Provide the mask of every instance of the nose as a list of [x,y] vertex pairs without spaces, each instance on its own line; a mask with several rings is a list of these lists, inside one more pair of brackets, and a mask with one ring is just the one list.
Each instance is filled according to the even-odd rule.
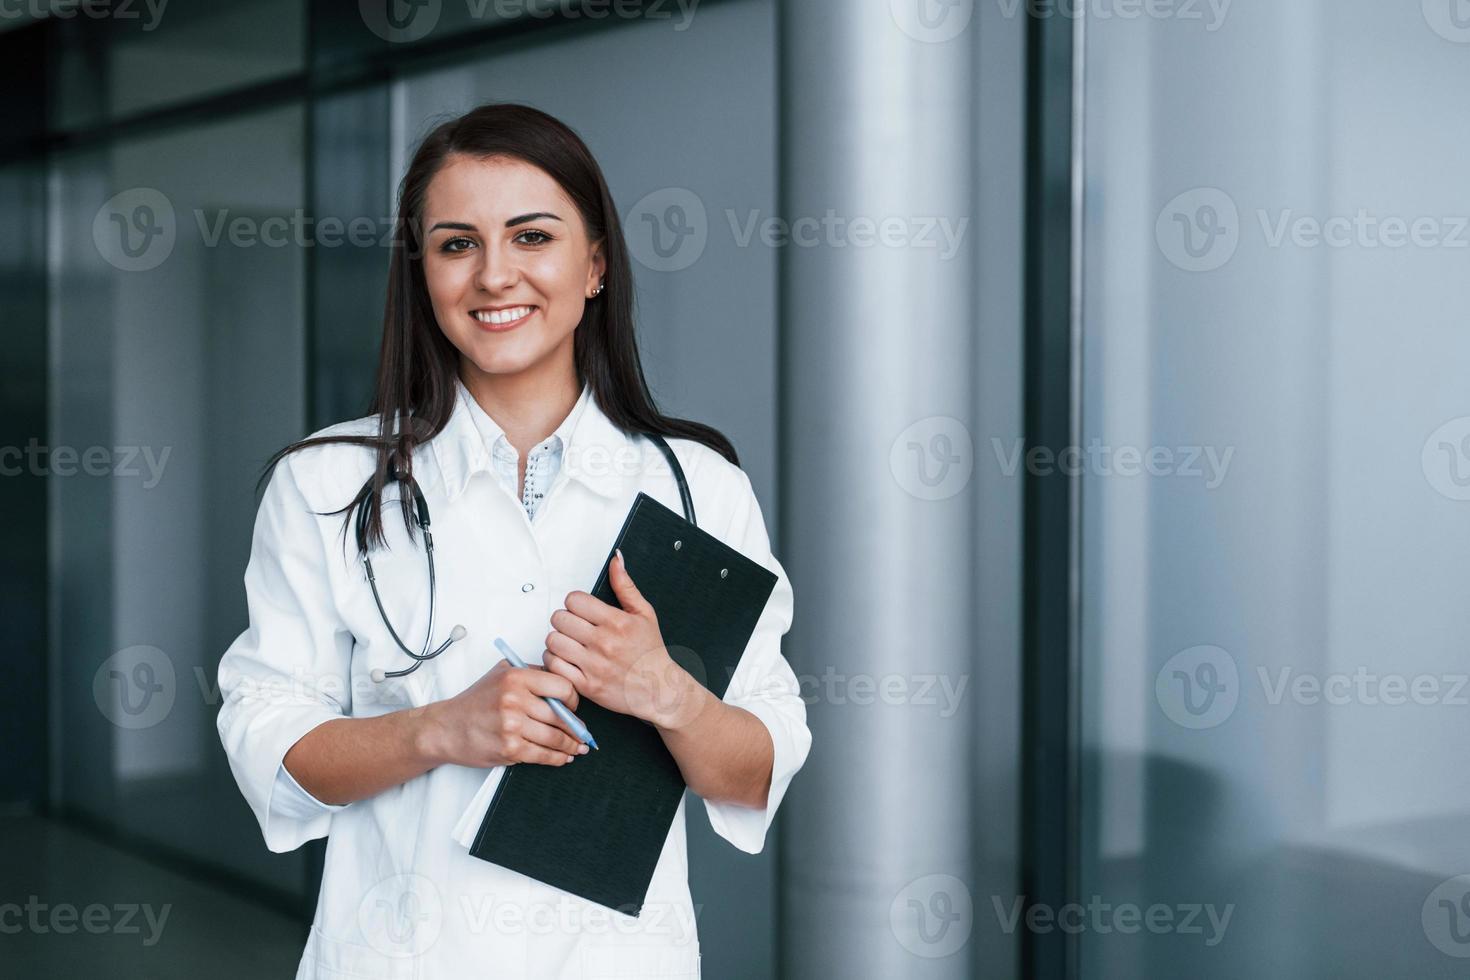
[[487,292],[493,293],[505,291],[517,283],[520,276],[519,269],[513,254],[492,243],[486,243],[481,249],[481,257],[475,278],[477,286]]

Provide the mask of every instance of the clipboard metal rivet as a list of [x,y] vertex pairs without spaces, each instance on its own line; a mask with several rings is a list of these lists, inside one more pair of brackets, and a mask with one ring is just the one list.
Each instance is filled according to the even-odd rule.
[[682,544],[682,540],[676,540],[673,546],[676,551],[681,549]]
[[727,577],[728,573],[728,568],[722,568],[720,572],[720,577],[723,579]]

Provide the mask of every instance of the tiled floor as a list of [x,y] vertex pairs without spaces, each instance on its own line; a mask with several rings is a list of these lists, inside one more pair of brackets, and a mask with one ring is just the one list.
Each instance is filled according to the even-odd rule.
[[168,980],[269,980],[293,977],[305,939],[304,927],[286,915],[141,860],[64,825],[33,816],[5,816],[0,825],[0,977]]

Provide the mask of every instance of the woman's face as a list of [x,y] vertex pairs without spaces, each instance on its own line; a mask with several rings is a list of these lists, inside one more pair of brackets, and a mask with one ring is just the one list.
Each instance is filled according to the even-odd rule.
[[463,356],[464,368],[492,375],[573,371],[573,333],[603,275],[605,262],[600,244],[590,242],[579,211],[549,174],[523,161],[502,157],[479,159],[457,154],[433,177],[427,190],[423,221],[425,248],[423,266],[434,314],[441,329]]

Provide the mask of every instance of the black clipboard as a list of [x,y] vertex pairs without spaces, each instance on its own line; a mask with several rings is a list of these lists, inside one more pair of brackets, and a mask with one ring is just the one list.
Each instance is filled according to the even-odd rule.
[[[562,767],[515,764],[506,768],[469,850],[472,855],[637,918],[686,786],[675,762],[654,726],[582,698],[576,712],[601,746]],[[776,583],[776,575],[640,491],[632,505],[590,594],[617,607],[608,576],[613,550],[621,549],[629,575],[655,610],[669,655],[722,699]]]

